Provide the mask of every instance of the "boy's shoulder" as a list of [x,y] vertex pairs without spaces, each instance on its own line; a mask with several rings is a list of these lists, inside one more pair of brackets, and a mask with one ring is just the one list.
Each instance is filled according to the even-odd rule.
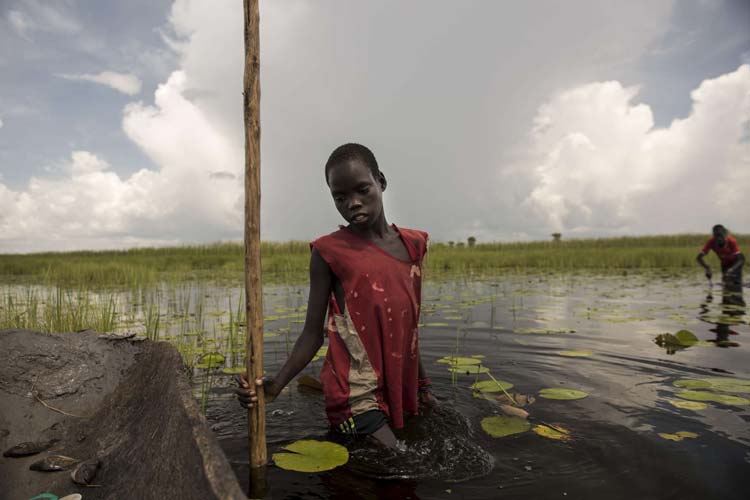
[[429,236],[427,232],[421,230],[408,228],[398,227],[399,232],[403,235],[409,237],[418,239],[424,241],[425,243],[429,240]]
[[347,237],[346,231],[344,226],[339,226],[339,229],[330,233],[320,236],[316,238],[311,242],[311,246],[314,246],[319,243],[334,240],[341,240]]

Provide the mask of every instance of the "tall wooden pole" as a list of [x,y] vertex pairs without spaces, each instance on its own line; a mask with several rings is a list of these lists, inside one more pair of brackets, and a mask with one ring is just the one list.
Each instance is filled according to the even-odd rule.
[[[255,386],[254,381],[263,375],[263,318],[260,245],[260,76],[259,25],[259,0],[244,0],[244,34],[245,56],[244,79],[245,167],[245,228],[244,233],[245,251],[246,327],[246,376],[251,386]],[[265,422],[265,407],[263,387],[257,387],[258,401],[248,413],[250,464],[251,468],[257,468],[265,465],[267,461]]]

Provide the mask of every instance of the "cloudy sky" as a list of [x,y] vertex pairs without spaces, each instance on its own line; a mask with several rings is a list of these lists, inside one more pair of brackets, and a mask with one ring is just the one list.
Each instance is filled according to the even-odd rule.
[[[335,229],[340,222],[323,180],[323,164],[334,147],[349,141],[371,146],[390,183],[385,198],[387,218],[400,225],[425,229],[437,240],[463,239],[474,234],[480,241],[546,239],[552,231],[577,237],[707,231],[718,221],[739,232],[750,232],[750,1],[744,0],[597,0],[508,2],[504,1],[261,1],[262,232],[265,240],[310,239]],[[244,152],[241,96],[243,61],[241,0],[131,0],[122,3],[91,0],[0,0],[0,245],[0,252],[114,248],[234,240],[242,238]]]

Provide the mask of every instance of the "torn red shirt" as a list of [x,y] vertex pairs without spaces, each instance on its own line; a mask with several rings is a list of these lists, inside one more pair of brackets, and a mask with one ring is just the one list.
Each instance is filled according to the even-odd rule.
[[353,416],[378,408],[387,415],[393,428],[401,428],[404,424],[404,414],[416,414],[418,410],[418,323],[421,300],[421,270],[423,258],[426,252],[428,235],[422,231],[398,228],[394,224],[411,258],[407,261],[396,258],[366,239],[344,227],[311,243],[341,282],[344,292],[345,307],[343,313],[332,293],[329,305],[327,328],[329,347],[321,373],[328,418],[332,425],[338,425]]

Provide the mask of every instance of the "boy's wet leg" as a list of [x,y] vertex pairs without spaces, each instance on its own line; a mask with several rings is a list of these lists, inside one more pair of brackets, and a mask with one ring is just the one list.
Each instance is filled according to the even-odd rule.
[[379,446],[382,446],[388,448],[396,448],[397,444],[397,439],[389,425],[385,424],[378,429],[374,432],[369,435],[375,440]]

